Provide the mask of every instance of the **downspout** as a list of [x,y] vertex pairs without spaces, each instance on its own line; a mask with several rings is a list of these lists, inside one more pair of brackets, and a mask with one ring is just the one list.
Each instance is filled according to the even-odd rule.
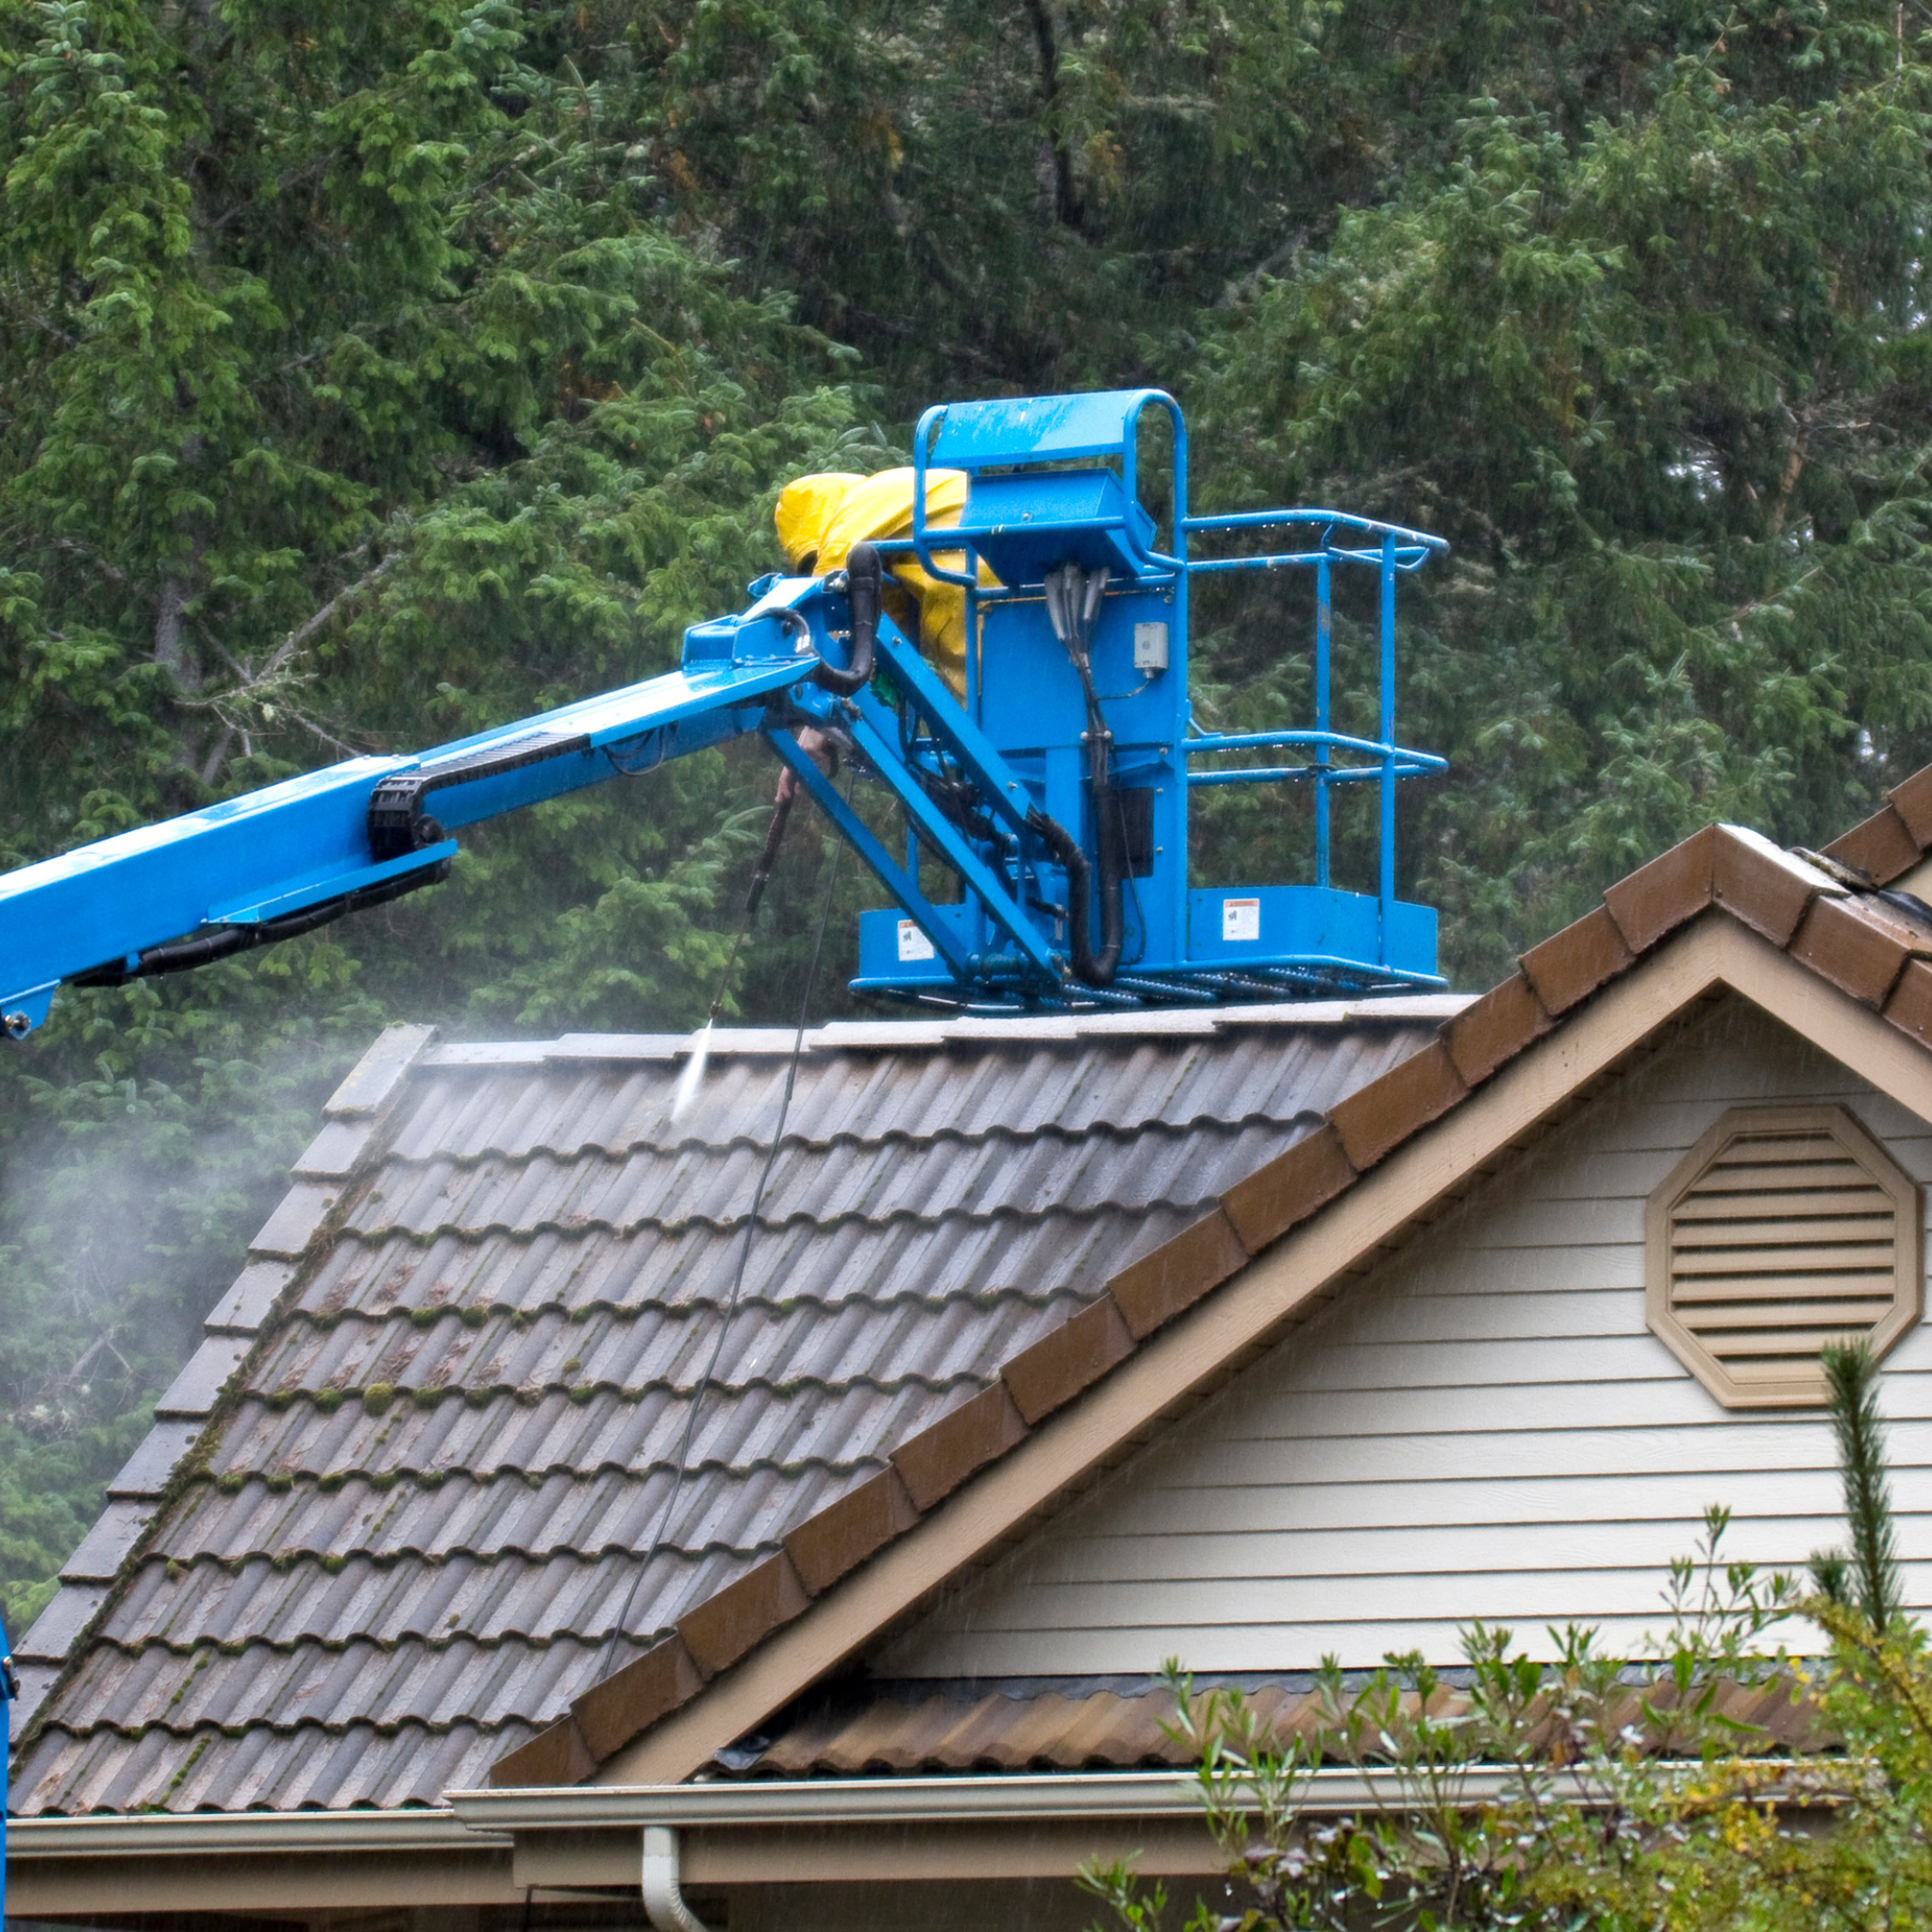
[[660,1824],[646,1824],[641,1833],[641,1895],[646,1919],[656,1932],[708,1932],[681,1896],[679,1874],[679,1843],[676,1830]]

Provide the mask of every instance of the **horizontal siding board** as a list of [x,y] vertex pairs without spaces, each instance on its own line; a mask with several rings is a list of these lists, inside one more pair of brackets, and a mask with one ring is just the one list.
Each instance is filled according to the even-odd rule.
[[1721,1418],[1724,1412],[1694,1383],[1686,1391],[1676,1363],[1658,1342],[1654,1378],[1607,1388],[1599,1381],[1519,1386],[1502,1405],[1492,1385],[1391,1389],[1365,1387],[1330,1391],[1297,1388],[1233,1425],[1236,1434],[1274,1441],[1374,1434],[1397,1420],[1407,1431],[1436,1434],[1490,1433],[1499,1428],[1541,1430],[1615,1421],[1633,1426],[1695,1422],[1708,1410]]
[[[1198,1412],[871,1660],[889,1675],[1074,1674],[1150,1669],[1175,1654],[1195,1669],[1311,1669],[1329,1651],[1358,1666],[1412,1645],[1444,1664],[1459,1658],[1457,1625],[1479,1618],[1533,1633],[1547,1622],[1602,1625],[1622,1643],[1661,1624],[1669,1559],[1694,1550],[1709,1503],[1733,1508],[1728,1556],[1790,1569],[1842,1537],[1834,1441],[1823,1410],[1726,1411],[1645,1327],[1644,1202],[1727,1108],[1781,1102],[1840,1101],[1920,1181],[1932,1175],[1932,1132],[1740,1001],[1727,1003],[1329,1307]],[[1931,1606],[1932,1483],[1932,1342],[1922,1324],[1888,1358],[1881,1398],[1890,1423],[1907,1600]],[[1818,1274],[1786,1298],[1800,1320],[1831,1320],[1833,1295],[1865,1295],[1874,1248],[1839,1238],[1811,1247]],[[1724,1283],[1751,1280],[1751,1242],[1735,1240],[1696,1252],[1709,1328],[1724,1329]],[[1816,1212],[1861,1199],[1823,1186],[1785,1141],[1776,1164]],[[1780,1325],[1730,1323],[1747,1368],[1776,1374]],[[1729,1179],[1766,1179],[1762,1163],[1731,1169]]]
[[[1388,1266],[1387,1290],[1391,1294],[1399,1284],[1403,1297],[1501,1296],[1578,1289],[1643,1289],[1644,1252],[1641,1240],[1607,1244],[1580,1244],[1560,1250],[1526,1248],[1497,1250],[1457,1244],[1445,1254],[1437,1242],[1427,1258],[1411,1253],[1398,1258]],[[1368,1303],[1377,1296],[1349,1297],[1345,1306],[1349,1316],[1366,1315]]]
[[1366,1298],[1360,1307],[1336,1311],[1339,1318],[1324,1332],[1322,1345],[1339,1347],[1495,1341],[1507,1339],[1626,1337],[1643,1322],[1641,1286],[1625,1287],[1526,1290],[1508,1295],[1411,1296],[1398,1303],[1381,1297]]
[[1591,1123],[1592,1159],[1619,1154],[1637,1155],[1674,1148],[1679,1156],[1695,1142],[1702,1131],[1727,1108],[1794,1103],[1834,1103],[1846,1106],[1869,1133],[1891,1148],[1909,1171],[1914,1148],[1922,1159],[1932,1154],[1932,1129],[1901,1106],[1845,1074],[1828,1081],[1810,1078],[1805,1065],[1788,1059],[1776,1074],[1752,1089],[1740,1086],[1728,1097],[1687,1098],[1680,1094],[1661,1095],[1604,1108]]
[[[1835,1450],[1828,1423],[1770,1420],[1774,1411],[1752,1419],[1754,1429],[1732,1430],[1715,1404],[1703,1426],[1499,1431],[1461,1438],[1431,1433],[1391,1432],[1318,1441],[1215,1437],[1191,1457],[1149,1457],[1138,1466],[1137,1484],[1144,1493],[1169,1486],[1176,1489],[1441,1479],[1505,1481],[1524,1477],[1642,1474],[1685,1472],[1727,1484],[1747,1474],[1835,1469]],[[1932,1469],[1932,1419],[1892,1423],[1887,1435],[1896,1469]]]
[[[1202,1657],[1187,1659],[1191,1670],[1243,1670],[1240,1663],[1208,1660],[1245,1657],[1269,1645],[1296,1656],[1337,1656],[1344,1669],[1355,1671],[1378,1667],[1391,1654],[1419,1649],[1425,1657],[1459,1663],[1463,1625],[1452,1619],[1407,1619],[1394,1616],[1342,1624],[1317,1622],[1224,1624],[1204,1634]],[[1589,1620],[1598,1656],[1625,1655],[1641,1650],[1647,1637],[1660,1632],[1666,1620],[1653,1605],[1623,1614],[1610,1613]],[[1135,1630],[1084,1640],[1100,1645],[1091,1672],[1156,1677],[1163,1659],[1146,1660],[1159,1633]],[[1548,1661],[1562,1655],[1558,1641],[1548,1626],[1574,1621],[1506,1616],[1489,1620],[1510,1631],[1513,1649]],[[1794,1619],[1769,1633],[1768,1642],[1786,1641],[1799,1650],[1814,1640],[1804,1622]],[[965,1674],[964,1654],[956,1647],[939,1675]],[[1038,1642],[1036,1661],[1042,1661],[1053,1648],[1051,1632]],[[1014,1675],[1055,1676],[1053,1668],[1015,1670]]]
[[[1151,1487],[1136,1514],[1137,1527],[1150,1538],[1240,1535],[1332,1529],[1607,1524],[1628,1521],[1671,1523],[1682,1541],[1713,1499],[1711,1474],[1666,1471],[1644,1474],[1390,1480],[1382,1483],[1294,1481],[1183,1487]],[[1742,1519],[1835,1516],[1841,1499],[1837,1471],[1823,1464],[1809,1470],[1730,1473],[1721,1476],[1725,1500]],[[1932,1471],[1894,1468],[1894,1480],[1923,1482]]]
[[1643,1240],[1643,1202],[1641,1196],[1624,1199],[1583,1199],[1561,1202],[1519,1199],[1491,1210],[1474,1247],[1490,1252],[1526,1248],[1554,1249],[1583,1245],[1640,1242]]
[[[1027,1568],[1028,1591],[1094,1584],[1142,1588],[1141,1579],[1156,1578],[1161,1586],[1224,1581],[1231,1588],[1249,1582],[1304,1590],[1326,1580],[1341,1598],[1378,1578],[1485,1576],[1505,1572],[1552,1579],[1611,1570],[1642,1574],[1655,1597],[1661,1574],[1674,1558],[1692,1553],[1696,1518],[1659,1522],[1416,1526],[1247,1533],[1241,1540],[1243,1559],[1254,1566],[1251,1579],[1228,1577],[1224,1540],[1208,1534],[1068,1539]],[[1828,1546],[1842,1529],[1836,1513],[1804,1516],[1781,1514],[1736,1526],[1726,1537],[1725,1549],[1734,1559],[1774,1568],[1794,1568],[1793,1551]],[[1902,1558],[1932,1566],[1932,1533],[1920,1529],[1916,1547],[1901,1547]]]
[[1609,1382],[1640,1382],[1669,1373],[1670,1358],[1648,1334],[1625,1334],[1496,1339],[1464,1341],[1423,1341],[1357,1343],[1311,1349],[1296,1378],[1298,1394],[1321,1395],[1351,1391],[1477,1391],[1493,1397],[1506,1389],[1513,1405],[1518,1389],[1538,1399],[1552,1387]]

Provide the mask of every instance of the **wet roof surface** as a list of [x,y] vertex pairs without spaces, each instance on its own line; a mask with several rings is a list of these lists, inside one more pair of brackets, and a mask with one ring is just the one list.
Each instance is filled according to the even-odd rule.
[[[771,1726],[772,1736],[745,1740],[720,1768],[742,1778],[1192,1768],[1200,1757],[1180,1736],[1176,1700],[1167,1689],[1141,1679],[1020,1679],[974,1682],[884,1682],[839,1684],[807,1699]],[[1794,1699],[1789,1677],[1774,1676],[1756,1684],[1721,1680],[1712,1710],[1754,1738],[1748,1748],[1817,1748],[1822,1733],[1815,1706]],[[1274,1678],[1205,1676],[1195,1681],[1197,1695],[1218,1685],[1238,1688],[1278,1741],[1297,1736],[1316,1744],[1330,1733],[1335,1720],[1306,1672]],[[1440,1691],[1433,1714],[1446,1720],[1471,1708],[1462,1690]],[[1634,1687],[1618,1724],[1641,1722]],[[1343,1700],[1353,1696],[1362,1676],[1352,1674]],[[1418,1706],[1410,1691],[1401,1705],[1411,1715]]]
[[[674,1126],[667,1109],[688,1041],[573,1038],[546,1046],[428,1048],[401,1068],[379,1111],[344,1088],[290,1199],[258,1239],[258,1258],[210,1319],[211,1340],[161,1406],[161,1420],[20,1657],[43,1725],[14,1769],[18,1811],[434,1804],[445,1789],[485,1783],[491,1764],[777,1544],[783,1533],[879,1469],[894,1444],[990,1383],[999,1364],[1098,1295],[1110,1273],[1181,1230],[1225,1189],[1311,1129],[1326,1109],[1424,1043],[1457,1001],[1079,1022],[834,1026],[808,1039],[737,1306],[725,1318],[751,1195],[779,1107],[791,1034],[721,1034],[697,1104]],[[106,1613],[50,1697],[73,1640],[105,1602]],[[683,1479],[679,1452],[715,1350]]]

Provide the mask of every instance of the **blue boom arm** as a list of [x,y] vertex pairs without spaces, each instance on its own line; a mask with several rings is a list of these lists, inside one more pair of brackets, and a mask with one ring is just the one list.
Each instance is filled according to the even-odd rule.
[[623,774],[637,773],[760,726],[767,698],[799,680],[799,657],[788,642],[783,656],[696,665],[413,757],[358,758],[0,876],[0,1024],[16,1039],[43,1021],[59,983],[104,984],[188,967],[301,931],[445,877],[458,844],[448,832]]
[[[103,985],[184,969],[305,930],[446,877],[460,827],[750,733],[760,733],[898,903],[861,916],[858,990],[975,1010],[1190,1002],[1436,986],[1434,913],[1394,898],[1395,786],[1442,763],[1394,740],[1394,587],[1441,540],[1324,509],[1188,514],[1185,426],[1171,397],[1144,391],[964,405],[929,411],[916,433],[911,535],[855,549],[847,572],[760,580],[748,610],[691,627],[675,672],[414,756],[359,758],[0,876],[0,1030],[18,1040],[44,1022],[60,984]],[[1313,588],[1315,714],[1310,727],[1217,737],[1195,730],[1187,695],[1188,584],[1197,574],[1304,570]],[[1313,884],[1199,888],[1189,876],[1187,799],[1191,787],[1287,780],[1312,792]],[[1378,580],[1379,642],[1375,736],[1337,732],[1330,718],[1331,575],[1351,567]],[[946,685],[880,601],[882,562],[913,558],[964,597],[968,646],[963,694]],[[1374,787],[1380,873],[1374,894],[1339,891],[1328,873],[1330,799]],[[1137,431],[1144,411],[1172,424],[1174,501],[1166,550],[1137,493]],[[827,748],[890,794],[908,828],[904,858],[891,852],[821,769]],[[923,515],[927,463],[965,472],[970,494],[957,525],[931,529]],[[1286,528],[1291,550],[1192,558],[1188,542]],[[1224,755],[1280,746],[1302,761],[1227,768]],[[960,889],[957,901],[938,902],[928,861]]]

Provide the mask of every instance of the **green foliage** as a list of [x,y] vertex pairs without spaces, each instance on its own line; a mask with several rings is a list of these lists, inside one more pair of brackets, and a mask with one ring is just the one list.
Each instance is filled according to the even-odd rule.
[[[1924,462],[1932,441],[1918,369],[1924,268],[1912,210],[1925,205],[1926,69],[1873,62],[1868,35],[1801,31],[1737,14],[1713,46],[1656,67],[1641,108],[1566,131],[1555,114],[1477,102],[1457,127],[1445,162],[1382,205],[1344,212],[1323,254],[1258,293],[1209,346],[1196,436],[1214,455],[1217,495],[1333,501],[1429,524],[1456,540],[1454,562],[1411,586],[1407,731],[1451,757],[1454,775],[1410,814],[1408,854],[1421,892],[1448,914],[1455,968],[1491,977],[1526,938],[1572,919],[1613,878],[1713,816],[1751,823],[1792,842],[1822,843],[1932,753]],[[1281,663],[1270,627],[1232,620],[1210,653],[1233,721],[1276,708],[1300,665]],[[1256,802],[1228,797],[1215,831],[1219,854],[1244,858],[1270,836]]]

